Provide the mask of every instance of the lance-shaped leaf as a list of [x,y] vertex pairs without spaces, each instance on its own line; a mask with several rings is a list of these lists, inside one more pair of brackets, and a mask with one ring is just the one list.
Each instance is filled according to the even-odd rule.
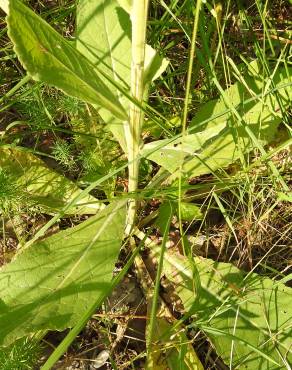
[[[33,154],[25,150],[25,148],[9,148],[0,148],[0,166],[19,190],[24,193],[22,194],[30,199],[30,206],[36,206],[41,207],[44,212],[52,213],[57,212],[66,206],[69,202],[80,194],[82,190],[77,187],[73,182],[49,168],[45,163]],[[81,203],[67,210],[66,214],[94,214],[102,207],[93,196],[87,195],[82,199]]]
[[[80,0],[77,9],[77,49],[84,55],[101,71],[107,74],[125,91],[130,94],[131,69],[131,23],[130,16],[118,2],[117,0]],[[159,76],[165,69],[168,63],[161,57],[148,45],[146,45],[145,70],[145,91],[151,81]],[[122,147],[125,152],[127,152],[127,147],[125,131],[128,124],[126,120],[119,120],[108,111],[100,108],[99,112],[104,122],[108,124],[110,129]],[[128,113],[130,103],[128,98],[123,95],[119,88],[108,83],[107,85],[123,107]]]
[[177,169],[183,164],[183,174],[187,177],[203,175],[228,166],[256,146],[243,126],[247,125],[262,146],[273,139],[277,131],[278,126],[282,119],[282,114],[279,103],[280,99],[285,110],[291,102],[291,89],[281,88],[291,81],[292,69],[276,71],[273,77],[274,84],[279,91],[275,94],[270,94],[266,96],[261,96],[265,81],[259,76],[246,76],[245,83],[237,82],[225,91],[225,94],[243,119],[241,124],[229,109],[222,97],[207,103],[202,107],[192,121],[192,125],[195,132],[174,141],[170,140],[162,140],[147,144],[143,150],[143,154],[172,173],[172,180],[179,175]]
[[292,356],[291,350],[292,322],[292,313],[289,303],[291,299],[291,289],[287,287],[283,283],[266,278],[253,273],[246,275],[230,263],[219,263],[205,258],[195,258],[194,262],[200,274],[201,288],[197,295],[194,289],[193,269],[188,259],[178,254],[167,251],[164,260],[164,272],[167,278],[174,284],[176,292],[181,299],[186,311],[194,316],[194,324],[201,328],[211,339],[218,353],[228,365],[232,362],[232,368],[251,370],[257,369],[261,370],[285,368],[285,361],[291,364]]
[[194,134],[187,135],[183,138],[174,139],[164,139],[146,144],[142,150],[142,155],[162,166],[172,173],[177,170],[178,167],[185,162],[187,158],[193,157],[199,153],[206,144],[212,139],[216,138],[220,132],[226,127],[226,124],[223,122],[218,125]]
[[42,19],[20,1],[18,0],[10,0],[9,5],[9,14],[7,19],[9,36],[13,42],[19,59],[33,79],[53,85],[62,90],[69,95],[74,96],[84,101],[94,104],[98,104],[111,112],[117,118],[124,120],[127,116],[119,101],[110,90],[104,81],[106,80],[103,74],[97,71],[91,63],[79,52],[74,48],[73,44],[67,41]]
[[123,236],[125,216],[125,203],[112,203],[97,215],[78,225],[36,243],[22,252],[10,263],[4,266],[0,272],[0,343],[6,345],[21,337],[40,330],[47,329],[61,330],[73,326],[98,296],[106,296],[115,262],[117,258]]
[[[129,92],[129,88],[131,71],[131,42],[130,38],[131,32],[131,24],[128,15],[123,8],[117,5],[116,1],[105,1],[101,0],[93,1],[82,0],[78,2],[77,13],[77,38],[76,43],[77,49],[97,67],[102,71],[110,75],[112,79],[121,84],[122,88]],[[126,153],[127,147],[124,132],[124,126],[128,119],[122,120],[118,119],[105,109],[101,108],[98,112],[102,118],[109,126],[115,137],[119,142]],[[115,87],[107,85],[117,99],[123,107],[128,112],[129,103]]]

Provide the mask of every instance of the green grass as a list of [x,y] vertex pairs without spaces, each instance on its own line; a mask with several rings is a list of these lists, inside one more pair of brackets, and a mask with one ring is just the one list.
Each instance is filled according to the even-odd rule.
[[30,370],[35,369],[39,362],[40,358],[42,354],[42,347],[40,343],[25,338],[20,340],[19,340],[11,346],[5,349],[1,348],[0,353],[0,368],[3,370]]

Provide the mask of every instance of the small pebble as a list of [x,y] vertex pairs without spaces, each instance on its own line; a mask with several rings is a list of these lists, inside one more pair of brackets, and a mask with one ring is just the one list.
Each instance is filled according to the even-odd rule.
[[101,367],[106,363],[109,358],[110,353],[109,350],[102,350],[97,356],[92,365],[94,369],[97,369]]

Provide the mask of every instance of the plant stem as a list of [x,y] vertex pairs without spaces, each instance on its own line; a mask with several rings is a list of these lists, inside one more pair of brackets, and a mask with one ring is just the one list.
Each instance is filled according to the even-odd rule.
[[[150,359],[152,355],[153,341],[156,321],[157,309],[159,305],[159,296],[160,282],[163,271],[164,256],[166,249],[166,243],[169,237],[169,230],[172,217],[172,209],[169,213],[164,232],[163,237],[162,243],[160,247],[160,254],[156,274],[154,290],[153,294],[152,303],[150,314],[150,318],[148,330],[148,333],[146,337],[148,344],[147,348],[148,356],[146,356]],[[171,203],[170,204],[170,208],[172,208]]]
[[[199,20],[202,2],[202,0],[197,0],[195,13],[194,20],[190,51],[188,69],[186,87],[186,92],[184,101],[184,105],[182,121],[182,132],[181,134],[183,143],[186,135],[188,112],[190,96],[192,78],[192,74],[196,47],[196,43]],[[183,196],[182,191],[182,182],[183,162],[183,158],[182,158],[180,167],[179,178],[178,204],[179,224],[182,241],[182,245],[184,254],[186,255],[186,251],[184,243],[183,235],[183,231],[181,219],[181,215],[182,213],[181,208],[181,204]]]
[[190,100],[190,94],[191,86],[192,74],[194,62],[197,35],[199,20],[200,13],[202,0],[197,0],[194,20],[190,51],[188,68],[187,79],[186,88],[186,92],[184,102],[184,106],[182,124],[182,136],[186,134],[187,119],[188,115],[188,111]]
[[[131,78],[131,92],[132,96],[138,103],[143,104],[144,84],[143,80],[144,68],[146,36],[147,16],[149,0],[133,0],[132,11],[131,9],[132,31],[132,55]],[[138,106],[131,102],[130,111],[130,116],[129,127],[127,135],[128,155],[128,168],[129,174],[128,191],[133,194],[135,193],[138,187],[139,165],[138,155],[139,153],[141,141],[141,132],[144,116],[143,111]],[[133,198],[129,200],[128,208],[127,225],[126,233],[129,234],[134,226],[137,206],[137,201]]]

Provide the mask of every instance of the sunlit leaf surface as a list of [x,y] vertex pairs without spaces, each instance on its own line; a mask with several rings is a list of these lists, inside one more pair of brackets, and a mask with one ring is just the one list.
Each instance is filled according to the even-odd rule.
[[198,294],[194,291],[193,276],[193,270],[187,258],[177,253],[166,252],[164,262],[164,273],[176,288],[176,292],[182,300],[185,310],[194,316],[194,325],[203,329],[210,338],[215,347],[217,352],[227,364],[232,363],[232,369],[238,365],[240,369],[254,370],[279,369],[285,368],[285,360],[291,363],[292,356],[291,349],[292,324],[291,300],[291,289],[280,282],[263,277],[254,273],[248,274],[244,273],[229,263],[221,263],[203,258],[195,258],[194,262],[200,274],[201,288]]
[[102,106],[118,118],[123,119],[127,117],[126,113],[120,103],[106,85],[104,76],[96,71],[91,63],[79,52],[75,49],[74,44],[66,40],[42,19],[20,1],[18,0],[11,0],[9,4],[9,15],[7,19],[9,36],[13,42],[19,59],[33,79],[52,85],[62,90],[69,95],[74,96],[84,101]]
[[97,215],[92,217],[75,227],[67,229],[36,243],[22,252],[10,263],[4,266],[0,272],[0,342],[6,345],[18,338],[43,329],[54,329],[61,330],[73,326],[92,303],[100,296],[106,295],[112,276],[113,269],[119,252],[124,230],[125,216],[125,203],[113,203]]
[[[64,207],[72,200],[80,194],[82,190],[77,187],[74,183],[62,175],[51,169],[38,157],[22,148],[14,148],[0,148],[0,167],[4,170],[24,194],[32,206],[40,207],[42,211],[52,213],[60,211]],[[76,205],[67,210],[65,214],[95,214],[100,208],[100,204],[93,196],[87,195]]]
[[[131,41],[132,26],[129,14],[125,10],[116,0],[107,1],[103,0],[90,1],[86,0],[82,0],[78,2],[77,17],[77,49],[84,55],[101,71],[109,75],[115,81],[129,94],[130,92],[132,48]],[[148,45],[146,45],[145,68],[145,84],[147,85],[164,71],[168,63],[161,57]],[[107,110],[103,109],[99,109],[99,113],[104,121],[107,124],[125,152],[127,152],[127,147],[125,130],[127,130],[127,120],[118,119]],[[123,95],[119,89],[108,83],[108,87],[119,101],[126,111],[129,112],[130,100]]]
[[[184,137],[174,140],[160,140],[145,145],[143,151],[144,156],[162,166],[172,174],[172,180],[178,176],[178,169],[182,164],[182,172],[185,177],[199,176],[213,172],[226,167],[257,146],[243,127],[247,126],[261,145],[265,145],[275,137],[278,126],[282,119],[282,111],[276,94],[261,95],[265,87],[265,83],[261,76],[247,76],[245,78],[245,84],[237,82],[225,91],[226,96],[242,118],[242,122],[239,122],[222,97],[207,103],[198,111],[191,124],[192,132]],[[282,88],[289,83],[292,75],[292,69],[288,69],[289,75],[287,75],[287,70],[283,69],[275,73],[273,80],[284,109],[289,106],[291,99],[291,87]]]

